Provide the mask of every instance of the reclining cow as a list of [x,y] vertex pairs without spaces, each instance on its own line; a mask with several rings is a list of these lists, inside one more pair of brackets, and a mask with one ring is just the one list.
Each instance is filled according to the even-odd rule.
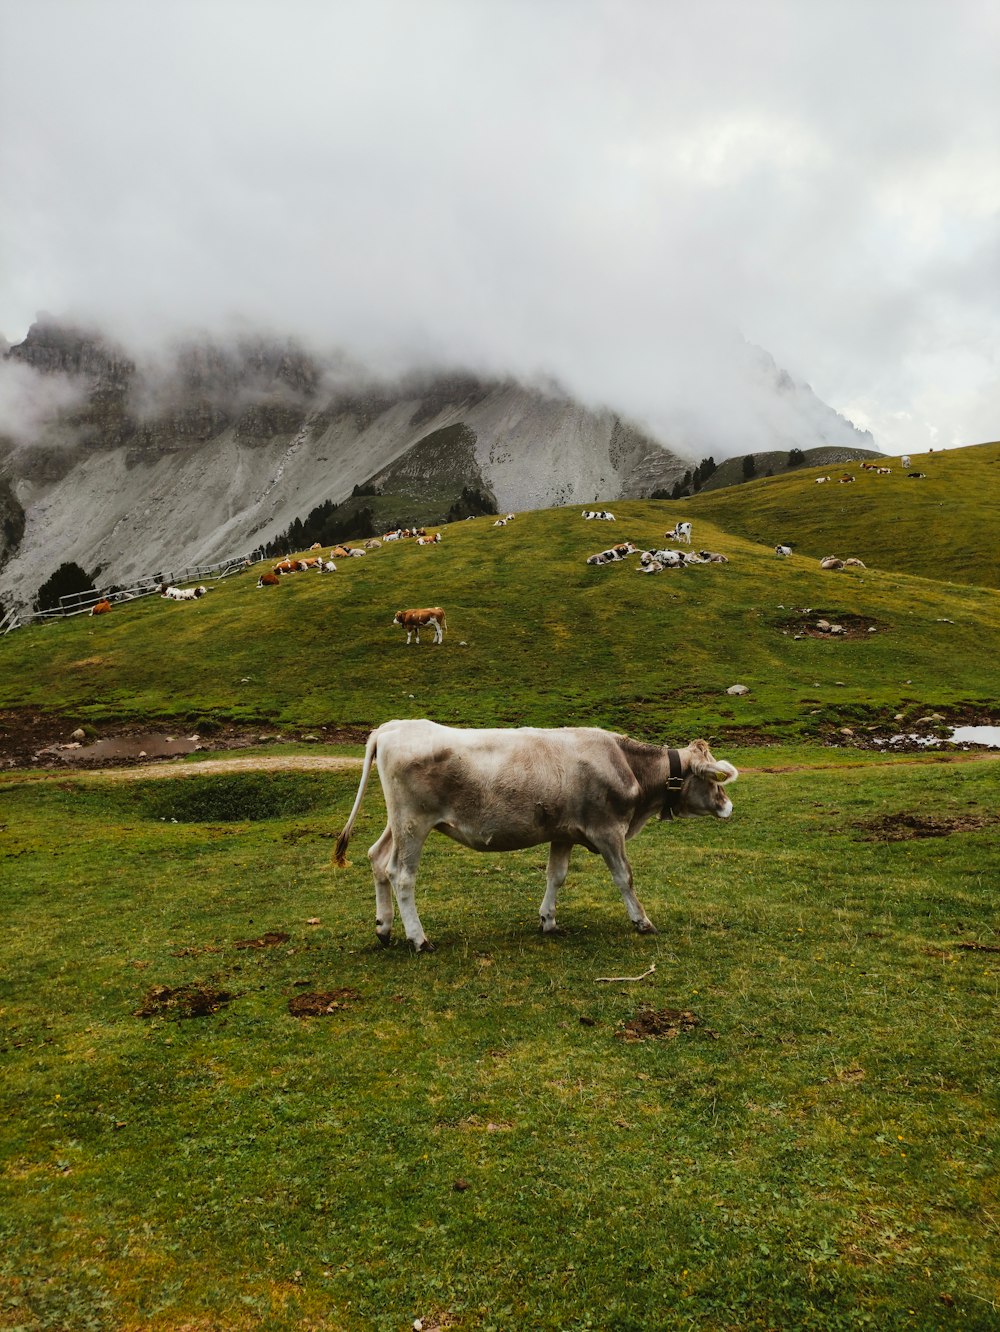
[[208,589],[204,586],[186,589],[165,585],[161,585],[160,594],[162,598],[180,601],[196,600],[207,594]]
[[582,516],[584,520],[616,521],[615,516],[611,511],[583,511]]
[[647,567],[652,563],[658,563],[662,569],[681,569],[686,567],[687,558],[684,552],[672,550],[651,550],[643,551],[640,556],[640,564]]
[[555,934],[557,893],[566,877],[575,844],[603,857],[639,933],[656,932],[636,895],[625,845],[650,819],[703,814],[726,820],[734,808],[723,786],[739,775],[731,763],[715,760],[703,739],[678,749],[649,745],[598,728],[457,729],[424,720],[398,720],[385,723],[369,735],[359,787],[349,818],[336,844],[335,863],[342,867],[373,764],[377,764],[387,811],[387,827],[368,852],[376,890],[376,935],[383,944],[390,942],[395,897],[409,942],[418,951],[431,949],[416,910],[414,887],[423,845],[433,829],[476,851],[512,851],[549,843],[546,889],[540,908],[540,927],[545,934]]

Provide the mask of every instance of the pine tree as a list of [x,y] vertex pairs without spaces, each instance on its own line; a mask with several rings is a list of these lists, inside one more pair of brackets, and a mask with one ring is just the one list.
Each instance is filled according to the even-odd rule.
[[60,565],[45,583],[40,586],[36,595],[35,602],[38,612],[59,609],[61,597],[79,593],[83,594],[96,592],[92,580],[80,566],[73,562],[67,562]]

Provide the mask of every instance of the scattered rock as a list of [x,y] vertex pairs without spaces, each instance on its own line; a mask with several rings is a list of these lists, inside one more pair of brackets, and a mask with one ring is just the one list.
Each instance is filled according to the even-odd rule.
[[728,687],[726,691],[728,695],[741,696],[750,692],[748,687],[742,684],[735,684],[735,685]]
[[86,733],[82,728],[78,728],[72,732],[70,738],[71,740],[81,742],[86,739]]

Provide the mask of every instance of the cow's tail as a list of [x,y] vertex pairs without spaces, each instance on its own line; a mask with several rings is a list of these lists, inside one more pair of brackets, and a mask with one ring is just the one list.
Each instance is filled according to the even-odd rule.
[[346,858],[346,853],[354,823],[363,799],[372,766],[377,754],[377,741],[378,731],[374,729],[369,736],[358,790],[354,804],[346,824],[338,838],[333,857],[335,865],[342,868],[347,867],[349,863]]

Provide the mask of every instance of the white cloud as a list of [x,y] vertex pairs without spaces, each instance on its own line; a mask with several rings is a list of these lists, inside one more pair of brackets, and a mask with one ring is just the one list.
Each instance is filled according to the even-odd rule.
[[439,357],[501,372],[552,374],[589,401],[608,401],[651,421],[685,419],[734,434],[759,407],[741,360],[742,337],[763,346],[839,411],[863,410],[876,432],[902,439],[901,408],[951,442],[1000,433],[995,354],[998,343],[1000,24],[988,0],[802,5],[799,0],[657,5],[648,0],[475,0],[368,0],[176,0],[167,7],[140,0],[0,0],[0,254],[0,324],[18,339],[39,308],[107,323],[127,338],[153,347],[184,328],[249,323],[393,365]]

